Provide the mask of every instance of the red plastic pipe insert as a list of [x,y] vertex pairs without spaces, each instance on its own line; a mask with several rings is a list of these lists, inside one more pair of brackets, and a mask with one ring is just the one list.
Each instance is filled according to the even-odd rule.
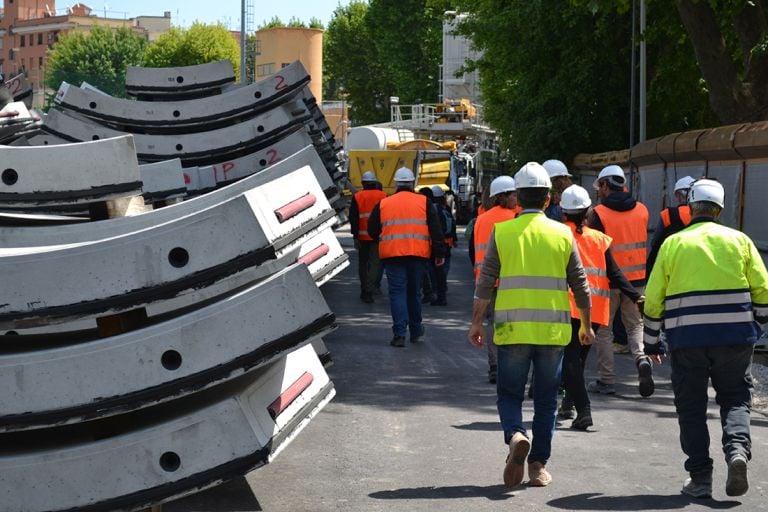
[[279,222],[282,223],[308,209],[316,203],[316,199],[315,195],[311,193],[308,193],[303,196],[273,211],[274,212]]
[[302,256],[297,259],[297,263],[303,263],[308,266],[322,257],[329,253],[330,249],[328,245],[322,243],[321,245]]
[[313,375],[308,372],[304,372],[303,375],[292,384],[276,399],[268,406],[268,412],[271,418],[274,420],[292,404],[312,383],[314,379]]

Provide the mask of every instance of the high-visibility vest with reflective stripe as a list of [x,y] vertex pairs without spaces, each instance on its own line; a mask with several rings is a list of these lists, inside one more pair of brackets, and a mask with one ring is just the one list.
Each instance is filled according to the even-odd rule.
[[768,274],[759,252],[747,235],[716,223],[704,221],[696,223],[667,238],[661,248],[646,288],[645,317],[645,336],[648,343],[656,343],[662,320],[670,350],[691,347],[755,343],[762,333],[754,319],[765,320],[768,316]]
[[379,238],[379,255],[381,259],[394,257],[411,256],[429,258],[431,254],[431,239],[427,219],[428,200],[426,196],[408,191],[400,191],[389,197],[382,199],[380,203],[381,234]]
[[668,228],[674,224],[681,228],[689,225],[691,220],[691,214],[689,205],[680,205],[678,206],[665,208],[660,214],[663,225],[665,229]]
[[371,241],[372,239],[368,233],[368,221],[371,213],[374,208],[382,199],[386,197],[386,193],[375,189],[368,189],[357,192],[354,196],[354,200],[356,201],[359,213],[358,234],[358,238],[361,240]]
[[567,281],[567,267],[573,248],[573,238],[569,228],[563,224],[549,219],[542,213],[522,214],[514,220],[499,223],[495,226],[494,234],[500,260],[500,274],[494,314],[495,324],[494,341],[497,345],[520,344],[554,345],[563,346],[569,343],[571,335],[571,320]]
[[618,211],[610,209],[603,205],[598,205],[595,209],[599,216],[606,234],[613,239],[611,248],[614,259],[628,280],[632,281],[645,279],[646,252],[648,217],[648,212],[646,207],[638,201],[633,209],[625,211]]
[[497,223],[509,220],[514,219],[516,215],[516,211],[512,209],[504,208],[500,206],[495,206],[476,218],[473,235],[475,264],[474,265],[475,278],[478,279],[483,260],[485,255],[492,230]]
[[[583,226],[581,234],[576,231],[576,225],[571,222],[564,223],[571,228],[588,281],[592,303],[591,314],[591,322],[604,326],[609,325],[610,289],[605,254],[611,243],[611,238],[600,231]],[[580,319],[580,315],[575,303],[573,294],[569,289],[569,294],[571,309],[572,318]]]

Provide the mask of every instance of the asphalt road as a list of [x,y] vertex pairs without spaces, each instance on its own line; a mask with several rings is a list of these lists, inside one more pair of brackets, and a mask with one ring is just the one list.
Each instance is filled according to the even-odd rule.
[[[324,511],[430,511],[555,510],[575,511],[704,510],[715,509],[768,510],[768,417],[753,414],[753,460],[750,464],[750,492],[744,497],[730,498],[725,495],[725,466],[719,446],[720,432],[718,409],[712,400],[709,413],[715,463],[714,500],[689,500],[679,493],[685,475],[667,364],[656,368],[656,393],[649,399],[639,398],[631,356],[616,356],[619,380],[616,396],[592,396],[595,425],[587,432],[569,430],[569,420],[557,426],[549,468],[555,481],[547,488],[505,489],[501,479],[506,451],[495,408],[495,387],[487,383],[485,353],[470,346],[466,340],[472,297],[471,270],[464,246],[455,251],[449,278],[448,307],[424,306],[426,334],[424,342],[401,349],[390,347],[391,323],[386,295],[377,297],[374,305],[360,303],[355,254],[348,233],[338,233],[352,259],[350,267],[322,289],[338,319],[339,329],[325,340],[335,359],[329,371],[338,395],[273,463],[232,482],[164,507],[167,512]],[[524,403],[524,419],[531,421],[532,403]],[[594,379],[594,356],[590,356],[587,375]]]

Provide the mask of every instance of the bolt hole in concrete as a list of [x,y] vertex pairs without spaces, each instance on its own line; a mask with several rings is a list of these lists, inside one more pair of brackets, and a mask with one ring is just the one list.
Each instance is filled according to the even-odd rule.
[[90,102],[89,104],[90,108],[95,109],[97,106],[96,102]]
[[100,140],[100,137],[97,135],[93,135],[92,138],[92,140],[97,141],[95,140]]
[[185,266],[189,261],[189,255],[188,251],[180,247],[176,247],[170,251],[168,256],[168,260],[171,265],[176,268],[181,268]]
[[173,111],[173,116],[177,118],[180,116],[180,111],[176,110]]
[[263,167],[267,165],[267,161],[265,159],[261,159],[259,163]]
[[8,168],[10,169],[5,169],[2,173],[1,178],[3,183],[9,186],[14,185],[18,180],[18,173],[14,169]]
[[162,354],[161,359],[161,363],[165,369],[172,371],[176,370],[181,367],[182,361],[182,357],[180,353],[174,350],[168,350]]
[[176,81],[180,84],[184,82],[184,78],[181,76],[177,76]]
[[180,458],[176,453],[168,451],[162,454],[160,458],[160,464],[161,468],[167,472],[174,472],[179,468],[181,463]]
[[179,151],[181,151],[183,149],[183,145],[181,144],[177,144],[176,146],[176,150]]
[[260,125],[257,127],[257,131],[260,133],[265,131],[265,130],[264,126]]
[[12,331],[8,331],[4,334],[7,335],[18,335],[18,332],[11,330]]
[[258,91],[254,93],[254,97],[257,99],[260,99],[262,97],[262,93]]

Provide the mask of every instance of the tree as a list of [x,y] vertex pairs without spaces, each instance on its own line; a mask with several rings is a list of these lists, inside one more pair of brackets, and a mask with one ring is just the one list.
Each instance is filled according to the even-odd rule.
[[275,16],[269,21],[265,21],[260,25],[258,26],[258,30],[261,30],[271,28],[281,28],[286,26],[279,17]]
[[240,51],[239,44],[224,25],[220,24],[210,25],[196,22],[188,29],[173,28],[168,32],[162,35],[147,48],[143,61],[143,65],[149,67],[171,67],[196,65],[226,59],[232,61],[235,77],[239,77],[239,63]]
[[112,96],[125,97],[125,74],[128,66],[135,66],[140,64],[147,45],[146,39],[135,34],[129,28],[120,28],[114,31],[97,25],[89,33],[79,32],[70,32],[63,36],[49,53],[47,70],[45,82],[47,87],[55,89],[64,81],[78,85],[82,82],[86,81]]

